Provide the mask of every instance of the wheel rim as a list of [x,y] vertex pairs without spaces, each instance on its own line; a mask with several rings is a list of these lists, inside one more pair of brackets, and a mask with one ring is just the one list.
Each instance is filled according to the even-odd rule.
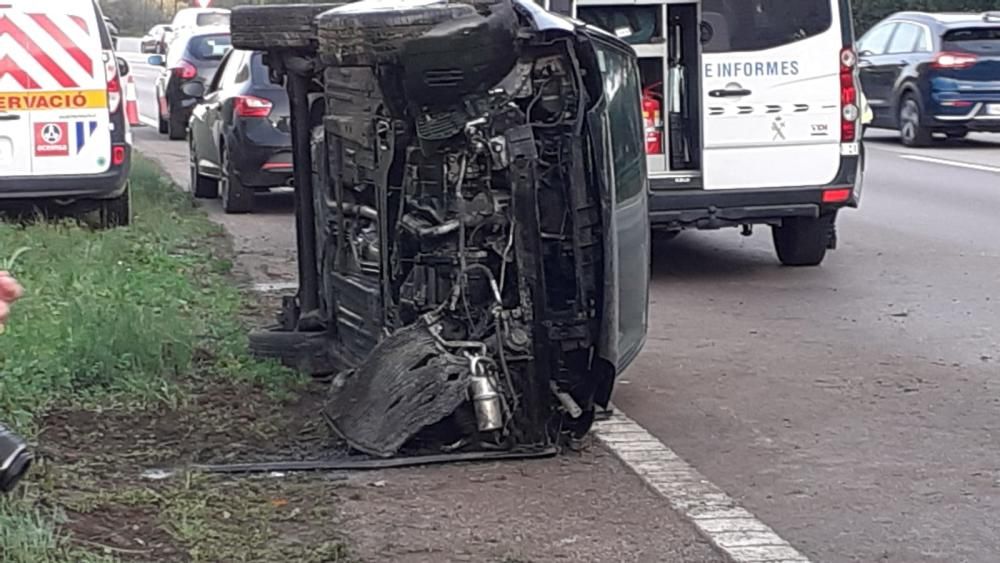
[[916,139],[919,126],[919,111],[916,104],[913,100],[909,99],[905,101],[900,113],[901,133],[903,139],[910,142]]

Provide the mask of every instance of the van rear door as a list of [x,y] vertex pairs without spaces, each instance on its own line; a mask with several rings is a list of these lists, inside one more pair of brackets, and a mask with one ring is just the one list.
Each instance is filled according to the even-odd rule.
[[0,10],[0,170],[6,175],[39,176],[86,175],[104,172],[111,166],[111,138],[107,77],[114,75],[116,63],[110,50],[105,50],[95,8],[91,1],[64,2],[57,0],[15,0],[6,2]]
[[841,161],[841,50],[853,42],[848,8],[841,13],[845,0],[702,0],[704,137],[703,170],[706,189],[744,189],[826,185],[836,178]]

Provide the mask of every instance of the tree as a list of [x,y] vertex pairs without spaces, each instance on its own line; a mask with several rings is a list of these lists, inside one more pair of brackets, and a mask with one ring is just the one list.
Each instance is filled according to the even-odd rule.
[[854,14],[858,35],[863,33],[880,20],[895,12],[904,11],[950,12],[981,12],[1000,9],[1000,3],[996,0],[853,0]]

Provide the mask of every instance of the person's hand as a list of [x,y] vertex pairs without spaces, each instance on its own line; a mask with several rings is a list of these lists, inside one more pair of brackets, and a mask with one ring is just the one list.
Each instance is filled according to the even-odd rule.
[[0,331],[2,331],[5,325],[10,309],[10,305],[15,301],[20,298],[23,292],[22,288],[18,283],[8,272],[0,271]]

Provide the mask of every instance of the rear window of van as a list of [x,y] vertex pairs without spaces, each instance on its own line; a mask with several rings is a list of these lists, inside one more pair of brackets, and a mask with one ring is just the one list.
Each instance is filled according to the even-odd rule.
[[741,51],[758,51],[777,47],[818,35],[830,29],[833,23],[831,0],[702,0],[702,23],[703,51],[710,53]]
[[189,43],[188,50],[193,57],[199,60],[221,60],[231,48],[231,36],[227,34],[217,34],[215,35],[205,35],[192,37]]
[[200,27],[217,26],[225,26],[230,24],[230,15],[226,13],[202,13],[197,16],[196,25]]

